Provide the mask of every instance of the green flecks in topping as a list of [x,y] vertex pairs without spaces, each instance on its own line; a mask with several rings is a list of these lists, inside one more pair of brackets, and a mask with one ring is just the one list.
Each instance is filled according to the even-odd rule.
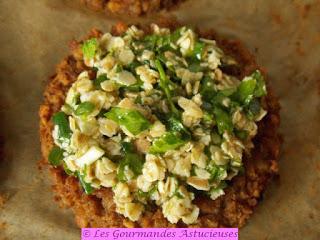
[[69,123],[67,115],[63,112],[57,112],[57,113],[53,115],[52,122],[53,120],[54,125],[58,126],[58,137],[61,138],[65,138],[69,139],[71,135],[71,131],[69,125]]
[[143,44],[146,49],[153,50],[155,49],[157,43],[158,37],[157,35],[149,35],[145,37],[142,41]]
[[75,95],[72,99],[72,105],[78,105],[80,102],[80,94],[78,93],[76,94]]
[[204,124],[209,125],[214,125],[215,123],[214,117],[213,114],[212,114],[208,112],[204,112],[203,119]]
[[140,95],[138,95],[135,99],[134,103],[137,104],[142,104],[142,99]]
[[95,79],[93,81],[93,85],[94,85],[96,89],[101,89],[101,83],[107,80],[107,75],[105,74],[103,74],[101,75]]
[[76,175],[78,178],[83,189],[87,195],[88,195],[92,194],[93,190],[94,190],[90,183],[85,182],[84,177],[85,179],[85,175],[84,175],[77,171],[76,174]]
[[206,169],[210,174],[211,175],[210,180],[213,181],[219,181],[225,179],[227,176],[227,167],[225,165],[219,166],[213,164],[209,164]]
[[170,81],[167,76],[162,66],[161,62],[157,59],[156,61],[155,59],[155,64],[160,76],[160,84],[159,84],[161,88],[164,92],[170,105],[171,111],[178,116],[179,112],[176,108],[172,100],[172,96],[170,88]]
[[184,199],[184,196],[178,191],[176,191],[173,196],[175,196],[179,199]]
[[167,124],[170,131],[177,132],[179,132],[181,136],[182,139],[186,141],[190,140],[191,136],[191,135],[190,131],[186,128],[178,118],[174,116],[170,116],[167,120],[168,124]]
[[243,141],[247,139],[249,134],[248,131],[244,130],[240,130],[236,129],[234,130],[235,132],[236,138],[237,136],[240,140],[244,140]]
[[220,90],[219,92],[215,92],[217,93],[212,97],[211,102],[212,105],[217,106],[224,106],[224,100],[228,99],[227,98]]
[[247,104],[255,97],[261,97],[266,95],[266,88],[264,80],[262,75],[258,69],[254,73],[249,76],[244,78],[241,82],[237,90],[236,94],[236,98],[242,103]]
[[123,152],[125,157],[120,160],[118,169],[117,174],[118,180],[124,182],[128,181],[128,180],[125,173],[127,167],[132,171],[135,177],[141,174],[144,161],[142,157],[136,153],[134,148],[132,144],[128,142],[123,142],[122,145]]
[[204,103],[208,106],[203,106],[206,110],[211,111],[213,106],[225,106],[224,100],[226,100],[236,92],[236,88],[230,88],[218,91],[217,92],[214,88],[214,81],[209,76],[205,76],[202,80],[202,83],[200,92],[203,97]]
[[124,69],[122,65],[118,64],[116,66],[116,71],[114,72],[118,73],[122,73],[120,72],[124,71]]
[[194,59],[201,60],[203,55],[203,51],[205,46],[205,43],[201,42],[196,42],[191,56]]
[[135,150],[134,145],[130,142],[122,142],[121,147],[122,145],[122,150],[125,154],[127,153],[131,153],[135,152]]
[[75,111],[75,115],[78,116],[85,116],[83,117],[90,115],[88,114],[92,113],[95,107],[96,106],[92,103],[87,101],[85,102],[80,103]]
[[92,38],[84,42],[82,46],[82,50],[83,54],[86,59],[92,59],[95,55],[96,52],[98,48],[98,42],[96,38]]
[[126,176],[125,175],[125,166],[129,165],[127,164],[129,163],[125,162],[125,159],[124,159],[120,161],[119,166],[117,172],[117,179],[118,177],[119,181],[126,182],[127,180]]
[[160,35],[154,34],[145,36],[143,40],[141,42],[144,47],[144,48],[155,51],[159,52],[163,52],[167,50],[174,50],[171,45],[171,44],[175,44],[178,39],[180,38],[181,34],[181,29],[177,29],[177,30],[172,33],[173,34],[164,35]]
[[139,92],[141,89],[143,85],[143,82],[138,78],[136,83],[135,83],[131,85],[125,86],[126,85],[121,86],[122,89],[133,92]]
[[254,117],[260,113],[261,108],[260,103],[258,99],[253,99],[248,105],[246,108],[247,114],[247,115],[250,119],[254,119]]
[[68,168],[66,163],[64,161],[63,164],[63,168],[66,173],[70,176],[73,176],[74,174],[74,172],[73,172]]
[[248,78],[248,79],[243,80],[239,86],[236,94],[239,101],[243,103],[247,103],[251,101],[254,96],[254,92],[256,87],[256,80],[252,78]]
[[256,88],[254,93],[255,97],[261,97],[266,95],[267,93],[266,86],[263,75],[261,73],[259,70],[256,70],[256,71],[252,73],[250,77],[256,79]]
[[127,153],[126,156],[127,161],[131,170],[132,170],[136,177],[142,173],[142,169],[144,161],[143,160],[138,154],[132,153]]
[[183,28],[179,28],[177,29],[172,33],[171,33],[170,37],[170,41],[174,43],[176,43],[181,36],[181,29]]
[[149,150],[150,153],[154,154],[165,153],[166,151],[175,149],[185,144],[185,141],[181,139],[181,134],[180,134],[177,132],[167,132],[161,137],[153,141],[153,143]]
[[61,165],[61,164],[63,160],[63,153],[64,151],[60,148],[56,146],[54,146],[51,151],[48,157],[49,163],[54,166],[57,166]]
[[213,79],[212,79],[208,76],[204,76],[204,77],[201,81],[201,86],[200,93],[205,101],[208,102],[210,102],[215,93],[214,84]]
[[135,73],[137,67],[141,66],[141,63],[136,60],[133,61],[128,65],[124,67],[124,69],[133,73]]
[[213,110],[217,125],[219,134],[223,134],[226,130],[227,131],[231,132],[233,129],[233,125],[231,117],[226,111],[221,108],[217,107],[215,107],[214,110]]
[[156,184],[158,183],[154,184],[148,192],[145,192],[140,189],[136,192],[136,195],[138,199],[147,199],[151,197],[157,190],[158,188],[158,184]]
[[224,194],[224,193],[223,189],[227,187],[227,183],[225,181],[221,181],[219,185],[216,187],[212,187],[208,193],[207,193],[210,197],[213,200],[217,199],[220,196]]
[[231,88],[225,89],[220,91],[221,93],[222,94],[226,97],[232,96],[236,91],[237,90],[236,87]]
[[117,107],[113,107],[109,112],[105,114],[105,117],[114,121],[120,125],[121,126],[125,127],[128,131],[134,135],[136,135],[143,131],[147,129],[151,126],[150,122],[138,111],[136,110],[126,109]]
[[192,72],[202,72],[204,70],[202,66],[201,66],[199,61],[194,61],[190,63],[188,67],[188,69]]

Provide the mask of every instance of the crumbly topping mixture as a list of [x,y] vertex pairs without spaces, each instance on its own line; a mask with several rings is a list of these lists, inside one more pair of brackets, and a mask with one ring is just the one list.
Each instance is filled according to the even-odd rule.
[[224,189],[230,180],[240,172],[244,171],[242,161],[244,154],[249,154],[253,146],[252,139],[257,133],[257,122],[265,116],[266,112],[261,106],[261,98],[266,95],[266,87],[262,74],[257,70],[242,80],[228,74],[223,70],[238,63],[221,50],[213,40],[199,38],[192,29],[185,27],[172,31],[151,24],[152,33],[148,34],[132,25],[123,36],[113,36],[108,32],[98,39],[94,38],[83,42],[82,49],[84,62],[90,70],[82,72],[69,90],[61,110],[54,115],[52,120],[54,124],[53,136],[55,145],[49,156],[50,163],[54,166],[62,165],[67,173],[77,177],[85,192],[89,194],[102,187],[112,187],[117,212],[136,222],[143,212],[154,204],[162,208],[163,215],[172,223],[176,223],[180,220],[187,224],[196,223],[200,209],[192,202],[196,194],[205,194],[213,200],[224,194]]

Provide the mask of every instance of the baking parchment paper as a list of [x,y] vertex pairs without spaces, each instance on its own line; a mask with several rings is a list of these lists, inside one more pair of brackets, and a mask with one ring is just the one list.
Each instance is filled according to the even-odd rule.
[[[319,102],[320,94],[320,1],[258,0],[189,0],[173,12],[182,23],[203,28],[214,28],[219,33],[242,41],[255,55],[259,64],[267,69],[271,84],[279,97],[282,106],[281,117],[281,132],[284,138],[284,143],[280,163],[280,178],[273,182],[266,191],[264,198],[247,224],[240,232],[240,239],[256,240],[293,239],[319,240],[320,236],[320,110]],[[80,230],[75,226],[71,211],[59,209],[53,198],[46,172],[40,174],[37,168],[37,162],[41,159],[38,132],[38,110],[46,80],[54,71],[55,66],[68,52],[68,42],[74,38],[82,38],[93,26],[106,30],[117,20],[113,17],[109,17],[83,9],[75,0],[0,0],[0,135],[4,141],[3,155],[0,159],[0,196],[7,196],[7,201],[0,208],[0,239],[80,239]],[[134,22],[143,20],[124,17],[124,20]],[[153,21],[150,17],[145,21]]]

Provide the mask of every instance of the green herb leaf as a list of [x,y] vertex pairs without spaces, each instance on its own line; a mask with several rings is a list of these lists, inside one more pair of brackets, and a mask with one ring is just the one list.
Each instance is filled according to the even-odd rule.
[[75,111],[75,115],[80,116],[86,116],[88,115],[94,110],[95,106],[93,103],[87,101],[85,102],[80,103]]
[[238,100],[242,103],[249,103],[252,99],[254,97],[254,93],[256,86],[256,80],[252,78],[248,78],[242,81],[241,82],[238,88],[237,95]]
[[208,112],[204,111],[203,120],[203,122],[207,125],[213,125],[215,122],[213,114],[212,114]]
[[257,70],[251,74],[251,77],[255,79],[256,79],[256,88],[254,93],[255,97],[261,97],[266,95],[267,93],[265,81],[263,76],[259,70]]
[[95,79],[93,80],[93,84],[97,89],[101,89],[101,83],[107,80],[107,75],[105,74],[103,74],[101,75]]
[[175,30],[170,36],[170,41],[174,43],[177,41],[178,41],[178,40],[181,36],[181,28],[179,28]]
[[109,112],[105,114],[105,117],[114,121],[120,125],[125,127],[128,131],[134,135],[136,135],[143,131],[147,129],[151,126],[150,122],[138,111],[136,110],[126,109],[117,107],[113,107]]
[[81,174],[80,175],[80,171],[79,173],[77,170],[76,175],[78,178],[80,182],[80,183],[84,190],[87,195],[88,195],[92,194],[93,190],[92,185],[86,182],[85,182],[84,178],[85,176]]
[[91,38],[93,39],[90,39],[84,42],[82,46],[82,51],[85,58],[90,59],[94,57],[96,52],[98,48],[98,42],[96,38]]
[[185,144],[185,141],[181,139],[180,134],[176,132],[167,132],[161,137],[153,141],[153,143],[149,150],[149,152],[153,154],[164,153],[169,150],[172,150],[177,148]]
[[246,140],[249,134],[248,135],[248,131],[244,130],[241,130],[235,129],[235,135],[241,140]]
[[249,76],[245,78],[241,82],[238,88],[236,95],[237,99],[242,103],[247,104],[255,97],[261,97],[266,95],[267,94],[266,90],[266,86],[262,75],[259,70],[257,70],[254,72]]
[[138,154],[132,153],[130,153],[126,155],[126,158],[129,164],[129,168],[132,170],[136,177],[137,176],[141,174],[142,174],[143,160]]
[[205,48],[205,43],[201,42],[196,42],[194,46],[194,49],[191,56],[194,59],[201,60],[202,58],[203,52],[204,46]]
[[259,100],[255,98],[255,99],[252,100],[246,108],[247,115],[250,119],[254,119],[254,117],[260,113],[261,108]]
[[157,188],[157,184],[154,184],[151,189],[147,192],[144,192],[140,189],[138,189],[137,194],[138,198],[149,198],[155,191],[156,193]]
[[143,44],[146,49],[153,50],[155,49],[158,39],[158,36],[156,35],[150,35],[146,36],[143,40]]
[[209,164],[206,169],[211,175],[210,180],[212,181],[216,181],[223,180],[227,175],[227,171],[226,166],[219,166],[211,164]]
[[193,62],[189,63],[188,69],[192,72],[201,72],[203,71],[203,67],[200,65],[200,61],[191,61]]
[[126,70],[132,73],[135,73],[136,72],[136,68],[142,65],[142,63],[141,63],[135,59],[128,65],[124,66],[123,65],[124,70]]
[[122,142],[121,145],[122,145],[122,149],[124,153],[133,153],[135,150],[133,144],[130,142]]
[[58,126],[58,136],[62,138],[68,138],[68,140],[71,136],[71,132],[72,133],[70,128],[68,119],[67,115],[63,112],[58,112],[54,114],[52,120],[54,124]]
[[134,103],[137,104],[142,104],[142,100],[141,95],[138,95],[135,99]]
[[169,130],[175,132],[179,132],[181,134],[181,138],[186,141],[190,140],[191,137],[191,133],[189,131],[182,123],[177,117],[173,116],[172,116],[167,119],[168,125]]
[[204,76],[202,80],[201,81],[201,87],[200,92],[202,97],[203,96],[204,101],[208,102],[212,102],[211,101],[215,94],[216,93],[214,89],[214,84],[213,79],[212,79],[208,76]]
[[229,88],[227,89],[221,90],[221,92],[224,96],[228,97],[234,94],[237,90],[234,86],[233,88]]
[[141,79],[139,78],[138,78],[136,83],[128,86],[124,86],[126,85],[121,86],[121,88],[132,92],[136,92],[140,91],[142,86],[143,86],[143,83]]
[[65,162],[63,162],[63,166],[64,170],[69,176],[73,176],[74,174],[67,166]]
[[80,93],[79,93],[75,94],[75,95],[72,99],[72,105],[78,105],[80,102]]
[[124,170],[125,170],[125,166],[129,164],[124,160],[126,159],[124,159],[119,162],[119,166],[117,172],[117,177],[119,181],[124,182],[125,182],[129,180],[126,178]]
[[155,64],[160,76],[160,86],[164,92],[170,105],[171,110],[174,114],[179,115],[179,112],[175,106],[172,100],[171,91],[169,87],[170,83],[169,79],[167,77],[165,72],[159,59],[156,59],[155,62]]
[[142,171],[144,160],[141,158],[142,157],[134,152],[134,148],[132,144],[128,142],[123,142],[122,145],[124,154],[124,158],[120,160],[119,166],[117,174],[118,179],[123,182],[128,181],[128,180],[125,175],[125,167],[127,166],[131,169],[135,176],[142,174]]
[[61,164],[63,160],[63,153],[64,151],[60,148],[58,146],[54,146],[51,151],[48,157],[49,163],[54,166],[58,166],[61,165]]
[[217,124],[218,130],[219,133],[222,134],[226,131],[227,131],[231,132],[233,129],[233,125],[232,120],[229,114],[221,108],[217,107],[215,107],[213,111],[214,113]]

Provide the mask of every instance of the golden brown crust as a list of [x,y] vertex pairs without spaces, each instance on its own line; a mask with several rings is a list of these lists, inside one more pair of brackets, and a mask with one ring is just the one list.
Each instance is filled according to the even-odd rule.
[[[158,208],[145,212],[138,222],[131,222],[115,212],[112,189],[104,188],[95,191],[90,197],[84,193],[76,178],[65,174],[63,169],[50,167],[46,158],[53,145],[51,117],[63,104],[67,90],[76,79],[77,75],[86,68],[83,63],[81,52],[79,48],[80,42],[73,41],[71,45],[71,54],[58,65],[55,75],[51,77],[44,93],[44,101],[40,108],[40,137],[44,162],[49,166],[54,184],[53,188],[56,194],[56,199],[62,207],[72,208],[79,227],[188,227],[182,223],[170,224],[164,217],[160,209]],[[264,100],[264,107],[268,112],[267,116],[259,123],[259,131],[254,140],[255,145],[251,159],[244,158],[245,174],[234,178],[226,190],[226,194],[214,201],[197,195],[195,202],[200,207],[200,213],[197,224],[192,227],[241,227],[251,215],[260,198],[262,193],[271,177],[277,173],[277,163],[281,143],[281,139],[277,131],[279,126],[279,103],[269,88],[268,95]],[[254,69],[258,68],[252,55],[237,41],[230,41],[217,38],[213,32],[199,33],[204,37],[216,39],[221,47],[229,54],[235,57],[240,64],[239,69],[226,69],[231,73],[240,77],[251,73]],[[113,28],[113,32],[118,35],[126,29],[126,24],[118,24]],[[102,33],[93,29],[88,37],[98,36]]]
[[177,5],[184,0],[81,0],[82,3],[89,8],[96,11],[101,11],[107,13],[111,13],[119,15],[124,14],[135,16],[139,16],[155,12],[164,9],[169,9]]

